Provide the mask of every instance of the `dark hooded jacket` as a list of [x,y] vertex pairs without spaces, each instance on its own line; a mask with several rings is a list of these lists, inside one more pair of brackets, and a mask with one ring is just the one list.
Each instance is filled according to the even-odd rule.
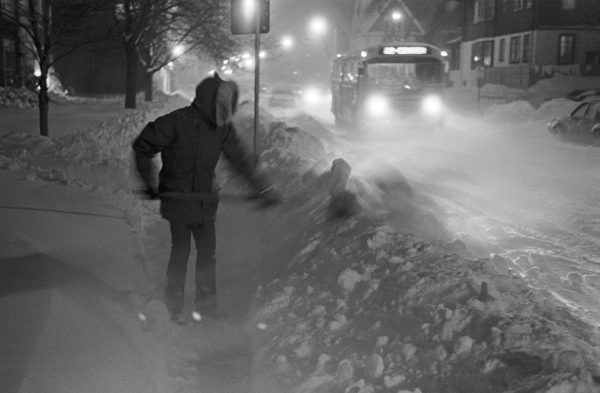
[[[256,171],[256,161],[240,138],[231,120],[237,106],[238,92],[237,85],[232,82],[225,82],[216,76],[204,79],[197,87],[195,98],[191,105],[174,111],[147,124],[133,144],[137,169],[145,183],[150,187],[156,187],[156,178],[152,161],[155,154],[161,153],[162,165],[158,177],[158,188],[160,192],[173,191],[181,192],[214,193],[215,168],[222,152],[235,169],[241,173],[258,192],[268,186],[267,181]],[[192,224],[200,224],[207,220],[214,220],[217,208],[217,200],[212,198],[203,201],[179,199],[161,199],[161,214],[165,219],[182,221]]]

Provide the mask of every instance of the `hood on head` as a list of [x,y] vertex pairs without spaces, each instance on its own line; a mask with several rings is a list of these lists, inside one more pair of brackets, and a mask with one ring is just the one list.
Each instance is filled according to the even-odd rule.
[[237,83],[230,81],[224,81],[215,72],[214,76],[202,80],[196,87],[196,95],[192,103],[200,112],[202,117],[216,125],[221,126],[230,122],[237,108],[238,95],[239,95]]

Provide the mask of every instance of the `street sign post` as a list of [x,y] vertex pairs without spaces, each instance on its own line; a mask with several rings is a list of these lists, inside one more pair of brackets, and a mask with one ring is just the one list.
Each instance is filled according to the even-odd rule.
[[270,0],[231,0],[231,31],[233,35],[244,34],[255,34],[255,72],[254,95],[254,119],[253,142],[253,148],[254,156],[258,159],[257,138],[257,134],[259,127],[259,107],[260,85],[260,34],[268,33],[270,29]]

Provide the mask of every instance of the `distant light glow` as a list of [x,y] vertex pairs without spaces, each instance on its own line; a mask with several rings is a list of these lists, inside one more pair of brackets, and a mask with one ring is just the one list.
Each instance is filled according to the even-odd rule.
[[230,62],[228,61],[230,60],[226,59],[224,61],[223,59],[223,64],[226,65]]
[[382,116],[388,113],[389,108],[389,104],[388,100],[384,97],[380,95],[374,95],[367,98],[366,103],[366,110],[369,115],[374,116]]
[[441,51],[441,55],[442,57],[446,57],[448,56],[448,52],[444,50]]
[[360,55],[361,55],[362,58],[366,58],[367,56],[367,51],[361,51]]
[[253,69],[255,64],[254,59],[252,58],[247,58],[245,59],[244,59],[243,63],[242,63],[244,67],[245,68],[249,69]]
[[210,76],[215,75],[213,74],[217,71],[213,69],[212,69],[208,71],[208,75],[212,75]]
[[434,95],[428,95],[423,99],[422,104],[422,108],[423,112],[429,115],[438,115],[442,113],[444,108],[443,102],[440,96]]
[[315,87],[310,86],[305,89],[303,93],[303,97],[305,101],[309,104],[314,104],[318,102],[320,97],[321,97],[320,90]]
[[233,70],[229,68],[225,70],[224,69],[224,74],[229,75],[231,75],[233,72]]
[[325,34],[327,30],[327,22],[323,17],[319,16],[315,16],[310,20],[308,28],[309,28],[309,32],[314,36],[321,36]]
[[172,52],[173,56],[177,57],[182,55],[185,51],[185,47],[182,45],[176,45],[172,48]]
[[264,59],[267,55],[266,51],[262,50],[264,51],[260,51],[259,54],[259,58]]
[[241,57],[243,59],[247,59],[251,57],[250,53],[246,52],[242,54]]
[[402,19],[402,13],[401,13],[397,11],[396,11],[392,13],[392,19],[395,21],[397,21]]
[[281,40],[281,45],[283,48],[283,49],[287,50],[291,49],[294,45],[294,41],[292,37],[287,35],[285,36],[283,36]]

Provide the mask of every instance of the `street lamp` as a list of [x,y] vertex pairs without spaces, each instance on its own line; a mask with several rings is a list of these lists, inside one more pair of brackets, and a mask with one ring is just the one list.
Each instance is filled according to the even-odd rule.
[[292,48],[294,44],[294,41],[292,37],[288,35],[281,37],[281,45],[284,50],[288,50]]
[[[393,11],[391,15],[392,23],[392,36],[395,40],[396,39],[404,40],[404,35],[402,30],[404,26],[403,26],[401,22],[403,18],[403,14],[399,11]],[[397,36],[399,31],[400,31],[400,37]],[[399,27],[399,23],[400,25],[400,30]]]
[[179,45],[175,45],[172,49],[172,53],[174,57],[178,57],[182,55],[185,51],[185,47],[183,45],[177,44]]
[[318,16],[314,16],[310,21],[308,26],[309,32],[309,34],[313,37],[318,37],[322,36],[327,32],[328,26],[327,22],[324,17]]

